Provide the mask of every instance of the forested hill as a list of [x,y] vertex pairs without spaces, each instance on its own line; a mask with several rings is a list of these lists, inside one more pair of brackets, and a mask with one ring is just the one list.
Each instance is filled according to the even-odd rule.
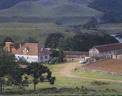
[[35,0],[0,0],[0,9],[4,9],[9,8],[20,2],[25,1],[37,1]]
[[0,0],[0,9],[5,9],[10,7],[21,1],[24,1],[22,0]]
[[78,25],[82,23],[83,20],[83,23],[86,22],[93,17],[97,17],[101,16],[102,12],[100,12],[92,8],[88,7],[90,0],[0,0],[0,22],[23,22],[23,23],[27,22],[31,23],[44,22],[52,22],[57,23],[57,22],[61,24],[69,24],[74,23]]
[[[23,5],[24,6],[27,6],[26,1],[29,3],[29,1],[31,2],[34,1],[38,1],[40,2],[40,6],[41,6],[45,5],[44,6],[48,5],[49,8],[50,9],[53,7],[49,7],[50,6],[56,7],[55,6],[59,7],[57,8],[56,8],[59,12],[59,14],[62,9],[63,11],[62,7],[69,12],[71,13],[69,14],[75,14],[77,15],[76,11],[80,13],[80,16],[84,14],[87,14],[87,16],[91,16],[92,14],[92,16],[97,14],[97,11],[93,10],[96,9],[99,11],[103,12],[105,14],[102,19],[107,22],[122,22],[122,0],[5,0],[0,0],[0,12],[3,9],[8,9],[7,12],[3,12],[1,13],[0,14],[4,14],[12,12],[8,10],[13,10],[13,9],[10,8],[14,6],[17,4],[21,3],[22,2],[26,2],[21,4],[22,6],[16,7],[17,13],[18,11],[18,9],[23,9]],[[33,11],[35,9],[31,9],[32,8],[36,8],[36,10],[40,10],[39,8],[42,8],[40,7],[38,6],[34,7],[34,2],[33,5],[30,5],[30,12],[32,12],[32,14],[34,14]],[[44,11],[42,10],[41,13],[44,13]],[[75,11],[75,13],[71,11],[72,10],[73,10]],[[43,9],[48,8],[46,7],[42,7],[44,8]],[[8,17],[11,14],[7,14]],[[65,4],[65,6],[63,5],[61,4]],[[71,9],[71,10],[69,10],[68,9],[68,8]],[[24,12],[23,10],[23,13],[25,16]],[[88,4],[89,6],[89,7],[87,6]],[[17,15],[15,13],[13,14]],[[54,6],[52,5],[56,5]],[[76,7],[77,5],[77,9]],[[61,14],[63,14],[62,12]],[[90,7],[92,8],[89,8]],[[14,10],[15,11],[15,8]]]
[[103,18],[106,22],[122,22],[122,0],[95,0],[89,4],[89,6],[96,9],[105,13],[105,14]]
[[[92,0],[0,0],[0,9],[6,9],[11,7],[17,4],[18,3],[26,1],[29,2],[36,1],[40,1],[41,3],[41,4],[50,6],[51,5],[60,3],[60,4],[68,2],[68,3],[72,3],[71,2],[76,4],[80,4],[78,5],[83,4],[87,4]],[[41,6],[41,5],[40,4],[40,6]]]

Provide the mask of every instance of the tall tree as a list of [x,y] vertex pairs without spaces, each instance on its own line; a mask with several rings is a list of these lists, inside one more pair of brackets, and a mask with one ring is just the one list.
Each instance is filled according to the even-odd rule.
[[[34,86],[34,90],[36,90],[36,86],[39,82],[43,82],[44,80],[50,82],[50,84],[54,84],[55,78],[56,77],[52,77],[52,73],[49,69],[48,67],[41,65],[43,64],[35,63],[31,63],[31,64],[26,67],[28,68],[22,69],[24,68],[20,68],[19,63],[18,65],[14,55],[3,50],[2,46],[0,49],[0,91],[2,92],[3,87],[2,84],[3,84],[2,81],[3,80],[5,76],[10,76],[12,84],[17,85],[21,85],[21,86],[23,85],[23,81],[22,77],[25,73],[26,74],[33,76],[34,80],[33,81]],[[44,74],[47,73],[47,74],[46,78],[43,74]],[[26,80],[28,79],[26,78],[25,78]]]
[[50,34],[49,34],[47,38],[45,43],[45,47],[53,48],[57,48],[59,44],[60,40],[61,39],[65,37],[61,34],[59,33],[52,33]]
[[[41,65],[43,64],[36,63],[32,63],[27,67],[26,72],[27,74],[32,76],[33,78],[34,91],[35,89],[36,91],[36,85],[40,82],[44,82],[44,80],[48,80],[46,81],[50,82],[50,84],[54,84],[55,78],[56,77],[52,77],[52,73],[48,68],[48,67]],[[46,78],[43,74],[44,74],[47,73],[47,74]]]
[[62,49],[52,49],[51,52],[52,50],[51,54],[52,52],[51,56],[52,58],[49,63],[53,64],[58,63],[62,63],[63,61],[64,54]]
[[37,43],[38,41],[32,37],[28,37],[23,41],[26,43]]
[[13,69],[16,68],[16,61],[15,63],[16,60],[14,55],[3,50],[3,48],[0,48],[0,76],[3,76],[12,72]]
[[[1,80],[0,81],[1,81],[5,78],[3,77],[9,75],[10,76],[14,79],[12,80],[17,80],[17,78],[14,78],[13,77],[18,73],[18,69],[19,69],[18,65],[16,64],[16,60],[14,55],[3,50],[2,46],[0,49],[0,76]],[[2,84],[1,86],[1,93],[2,91]],[[3,83],[2,81],[1,84]],[[15,71],[17,72],[14,72]]]

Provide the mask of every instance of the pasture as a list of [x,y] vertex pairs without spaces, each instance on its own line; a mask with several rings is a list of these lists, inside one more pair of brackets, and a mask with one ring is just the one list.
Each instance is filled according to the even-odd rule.
[[53,23],[0,23],[0,33],[1,41],[3,37],[4,38],[8,36],[13,38],[16,41],[21,42],[29,37],[31,37],[35,39],[41,43],[44,44],[45,40],[48,35],[48,34],[53,33],[61,33],[65,35],[66,36],[72,36],[72,34],[74,34],[72,31],[70,35],[68,32],[65,32],[66,28],[63,26],[59,26]]
[[116,76],[102,72],[98,72],[88,71],[80,70],[83,68],[81,68],[82,66],[76,62],[71,62],[73,63],[68,63],[52,65],[45,65],[48,66],[50,68],[53,73],[54,76],[56,76],[56,81],[54,85],[49,85],[49,83],[39,83],[37,86],[37,91],[34,92],[33,89],[33,85],[28,85],[30,86],[23,88],[25,89],[18,88],[14,86],[12,87],[6,87],[5,92],[10,95],[11,94],[15,94],[15,96],[19,94],[26,94],[26,96],[31,95],[38,95],[36,94],[43,96],[67,96],[71,95],[76,96],[76,95],[81,96],[81,94],[85,96],[90,95],[88,96],[92,96],[101,95],[99,96],[119,95],[121,96],[122,94],[122,77],[120,76]]

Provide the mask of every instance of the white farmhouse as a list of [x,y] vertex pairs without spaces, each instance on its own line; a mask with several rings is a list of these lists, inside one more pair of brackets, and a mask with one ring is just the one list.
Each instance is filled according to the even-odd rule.
[[114,59],[112,58],[116,59],[115,58],[117,59],[119,55],[120,56],[122,53],[122,43],[112,43],[114,44],[109,44],[97,46],[95,46],[89,50],[89,56],[92,57],[100,59]]
[[29,43],[19,44],[19,47],[16,48],[14,43],[12,42],[6,42],[5,45],[5,49],[9,52],[13,53],[15,56],[17,60],[24,60],[30,63],[35,62],[45,62],[50,60],[50,51],[49,50],[45,48],[41,48],[39,44],[40,43]]

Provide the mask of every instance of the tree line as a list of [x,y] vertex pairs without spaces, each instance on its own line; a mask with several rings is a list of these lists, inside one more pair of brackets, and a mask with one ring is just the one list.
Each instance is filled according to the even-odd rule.
[[78,32],[80,33],[75,33],[75,35],[71,37],[65,37],[63,34],[59,33],[53,33],[49,34],[47,38],[45,43],[45,47],[57,49],[56,48],[63,50],[72,51],[87,51],[94,46],[99,45],[113,43],[117,43],[118,41],[113,37],[108,34],[104,33],[96,34],[97,33],[90,34],[92,33],[84,33]]

